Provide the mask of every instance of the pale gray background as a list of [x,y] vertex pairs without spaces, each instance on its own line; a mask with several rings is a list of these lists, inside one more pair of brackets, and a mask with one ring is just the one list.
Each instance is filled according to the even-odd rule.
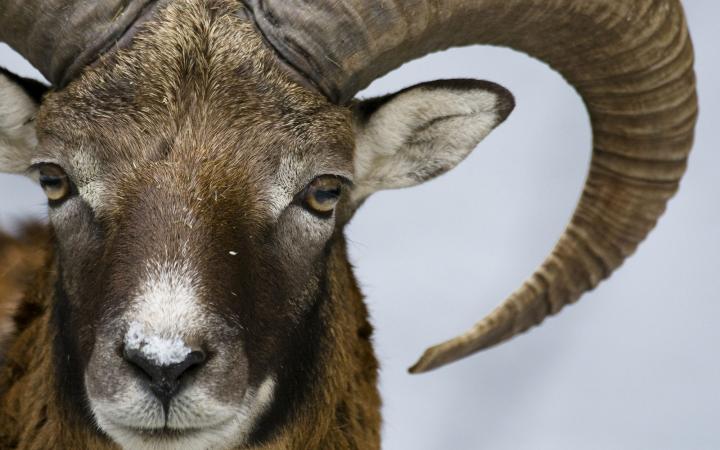
[[[383,366],[381,382],[385,405],[384,446],[388,449],[490,449],[494,450],[637,449],[720,449],[720,198],[720,154],[716,151],[720,127],[720,1],[690,0],[685,2],[696,50],[701,108],[696,144],[682,188],[652,235],[612,279],[531,333],[447,368],[422,376],[409,376],[405,370],[426,347],[470,327],[523,281],[548,253],[567,222],[580,193],[589,159],[590,132],[586,113],[577,95],[558,75],[539,62],[509,50],[484,47],[458,49],[416,60],[372,85],[365,95],[386,93],[420,81],[453,77],[476,77],[500,82],[516,95],[518,106],[507,122],[487,139],[470,158],[451,174],[417,188],[378,194],[364,206],[350,227],[351,253],[377,328],[376,345]],[[44,196],[28,180],[0,175],[0,225],[10,227],[20,217],[44,215]],[[0,63],[25,76],[38,74],[5,47],[0,47]]]

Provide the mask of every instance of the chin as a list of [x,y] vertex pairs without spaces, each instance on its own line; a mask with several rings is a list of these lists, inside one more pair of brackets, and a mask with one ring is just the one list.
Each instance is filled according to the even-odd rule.
[[166,411],[160,402],[142,389],[135,387],[126,390],[123,395],[110,400],[90,399],[91,408],[98,427],[124,450],[223,450],[240,447],[244,444],[262,416],[271,405],[275,388],[275,380],[269,376],[258,388],[247,389],[240,404],[234,405],[221,402],[198,389],[189,389],[173,399]]
[[125,450],[221,450],[231,448],[241,444],[245,440],[242,421],[237,418],[225,423],[198,428],[155,428],[145,429],[128,427],[121,425],[107,423],[101,426],[111,438]]

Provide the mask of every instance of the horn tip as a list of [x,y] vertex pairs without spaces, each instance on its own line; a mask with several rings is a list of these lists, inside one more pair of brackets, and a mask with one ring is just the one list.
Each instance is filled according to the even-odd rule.
[[407,370],[411,374],[420,374],[428,372],[441,367],[453,361],[445,360],[447,355],[448,354],[440,349],[441,346],[435,346],[426,350],[419,360],[411,367]]
[[413,374],[411,375],[416,375],[424,373],[432,369],[428,368],[427,360],[426,362],[425,360],[425,356],[423,356],[412,366],[408,369],[408,373]]
[[508,329],[512,326],[512,322],[507,320],[498,322],[485,318],[464,334],[427,349],[421,357],[408,371],[412,374],[419,374],[431,371],[452,363],[493,346],[510,338],[515,333],[510,333]]

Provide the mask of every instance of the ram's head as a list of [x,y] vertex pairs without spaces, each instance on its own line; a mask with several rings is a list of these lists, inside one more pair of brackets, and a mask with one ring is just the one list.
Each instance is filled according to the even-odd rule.
[[[5,72],[0,75],[0,170],[34,176],[48,196],[59,271],[53,315],[63,325],[54,351],[69,357],[57,363],[72,398],[88,398],[89,409],[102,430],[128,447],[183,441],[188,447],[236,443],[248,438],[260,417],[275,421],[277,404],[294,402],[296,388],[310,378],[339,316],[327,316],[327,304],[358,299],[344,252],[343,227],[366,198],[378,190],[418,185],[455,167],[513,109],[513,96],[497,84],[473,80],[448,80],[425,83],[382,98],[359,101],[352,97],[371,81],[408,60],[449,46],[489,43],[519,48],[550,62],[577,87],[589,109],[594,129],[594,151],[587,184],[573,219],[550,256],[526,283],[468,333],[428,351],[412,371],[426,371],[500,342],[535,325],[594,286],[619,266],[651,229],[678,185],[690,146],[695,113],[691,49],[680,9],[676,1],[522,1],[488,0],[334,2],[203,0],[74,2],[4,1],[0,7],[0,37],[22,52],[54,85],[51,91]],[[625,18],[643,14],[641,25]]]

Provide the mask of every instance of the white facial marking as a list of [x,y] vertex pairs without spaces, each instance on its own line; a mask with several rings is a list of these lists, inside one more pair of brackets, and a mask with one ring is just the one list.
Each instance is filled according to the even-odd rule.
[[229,251],[229,254],[232,256],[237,256],[238,254],[237,252],[233,251]]
[[85,148],[81,148],[73,153],[70,162],[80,196],[85,200],[96,213],[102,211],[103,199],[106,195],[106,185],[101,180],[102,168],[100,163],[90,150]]
[[[128,324],[137,323],[136,328],[142,331],[147,343],[155,342],[159,347],[178,340],[183,341],[186,337],[199,331],[205,323],[203,319],[205,314],[199,299],[199,277],[196,271],[190,268],[188,262],[184,260],[164,263],[149,263],[147,267],[146,279],[127,314],[127,320]],[[169,348],[177,348],[171,344]]]
[[112,399],[112,401],[91,399],[90,403],[96,422],[100,428],[114,437],[113,431],[126,427],[151,429],[164,427],[165,423],[164,411],[160,403],[146,393],[145,389],[138,383],[129,383],[123,391],[122,395]]
[[93,181],[79,187],[79,194],[90,206],[95,212],[101,212],[102,210],[103,200],[105,192],[105,185],[99,181]]
[[[213,391],[213,382],[200,377],[185,385],[171,401],[166,417],[161,403],[143,386],[142,380],[132,377],[117,381],[123,387],[110,398],[90,399],[92,410],[99,427],[124,449],[143,450],[198,450],[235,448],[245,443],[260,418],[272,402],[276,383],[270,375],[259,387],[246,389],[241,402],[230,402]],[[183,261],[148,264],[145,279],[123,320],[129,326],[123,340],[128,348],[138,350],[159,364],[172,364],[184,360],[190,350],[185,341],[186,336],[196,333],[203,335],[206,320],[198,295],[201,291],[199,276],[190,266],[183,254]]]
[[273,182],[268,189],[267,197],[263,206],[267,207],[273,217],[278,217],[292,200],[296,193],[298,180],[302,179],[303,173],[306,169],[303,164],[291,155],[284,155],[280,164],[277,170],[273,175]]
[[[232,407],[221,403],[200,387],[191,387],[183,392],[171,402],[167,423],[163,420],[162,409],[158,404],[143,402],[143,393],[133,390],[131,401],[93,403],[93,410],[99,426],[106,432],[125,450],[169,450],[173,449],[194,450],[222,450],[239,446],[246,442],[261,416],[266,412],[272,401],[276,387],[276,383],[273,377],[269,377],[257,388],[251,388],[246,391],[241,405]],[[187,434],[166,438],[144,435],[135,430],[141,429],[150,430],[164,427],[180,432],[187,430]]]
[[18,86],[5,76],[0,74],[0,172],[21,173],[29,167],[32,155],[32,151],[37,145],[37,140],[34,123],[32,119],[38,108],[34,101]]
[[246,440],[249,434],[259,418],[267,409],[273,400],[276,386],[276,382],[272,377],[268,377],[257,389],[250,389],[246,392],[242,407],[238,416],[240,426],[239,430],[241,440]]
[[139,351],[148,359],[161,366],[167,366],[183,362],[192,351],[181,338],[172,338],[168,339],[153,335],[149,336],[145,334],[143,325],[134,320],[130,325],[124,340],[126,349]]

